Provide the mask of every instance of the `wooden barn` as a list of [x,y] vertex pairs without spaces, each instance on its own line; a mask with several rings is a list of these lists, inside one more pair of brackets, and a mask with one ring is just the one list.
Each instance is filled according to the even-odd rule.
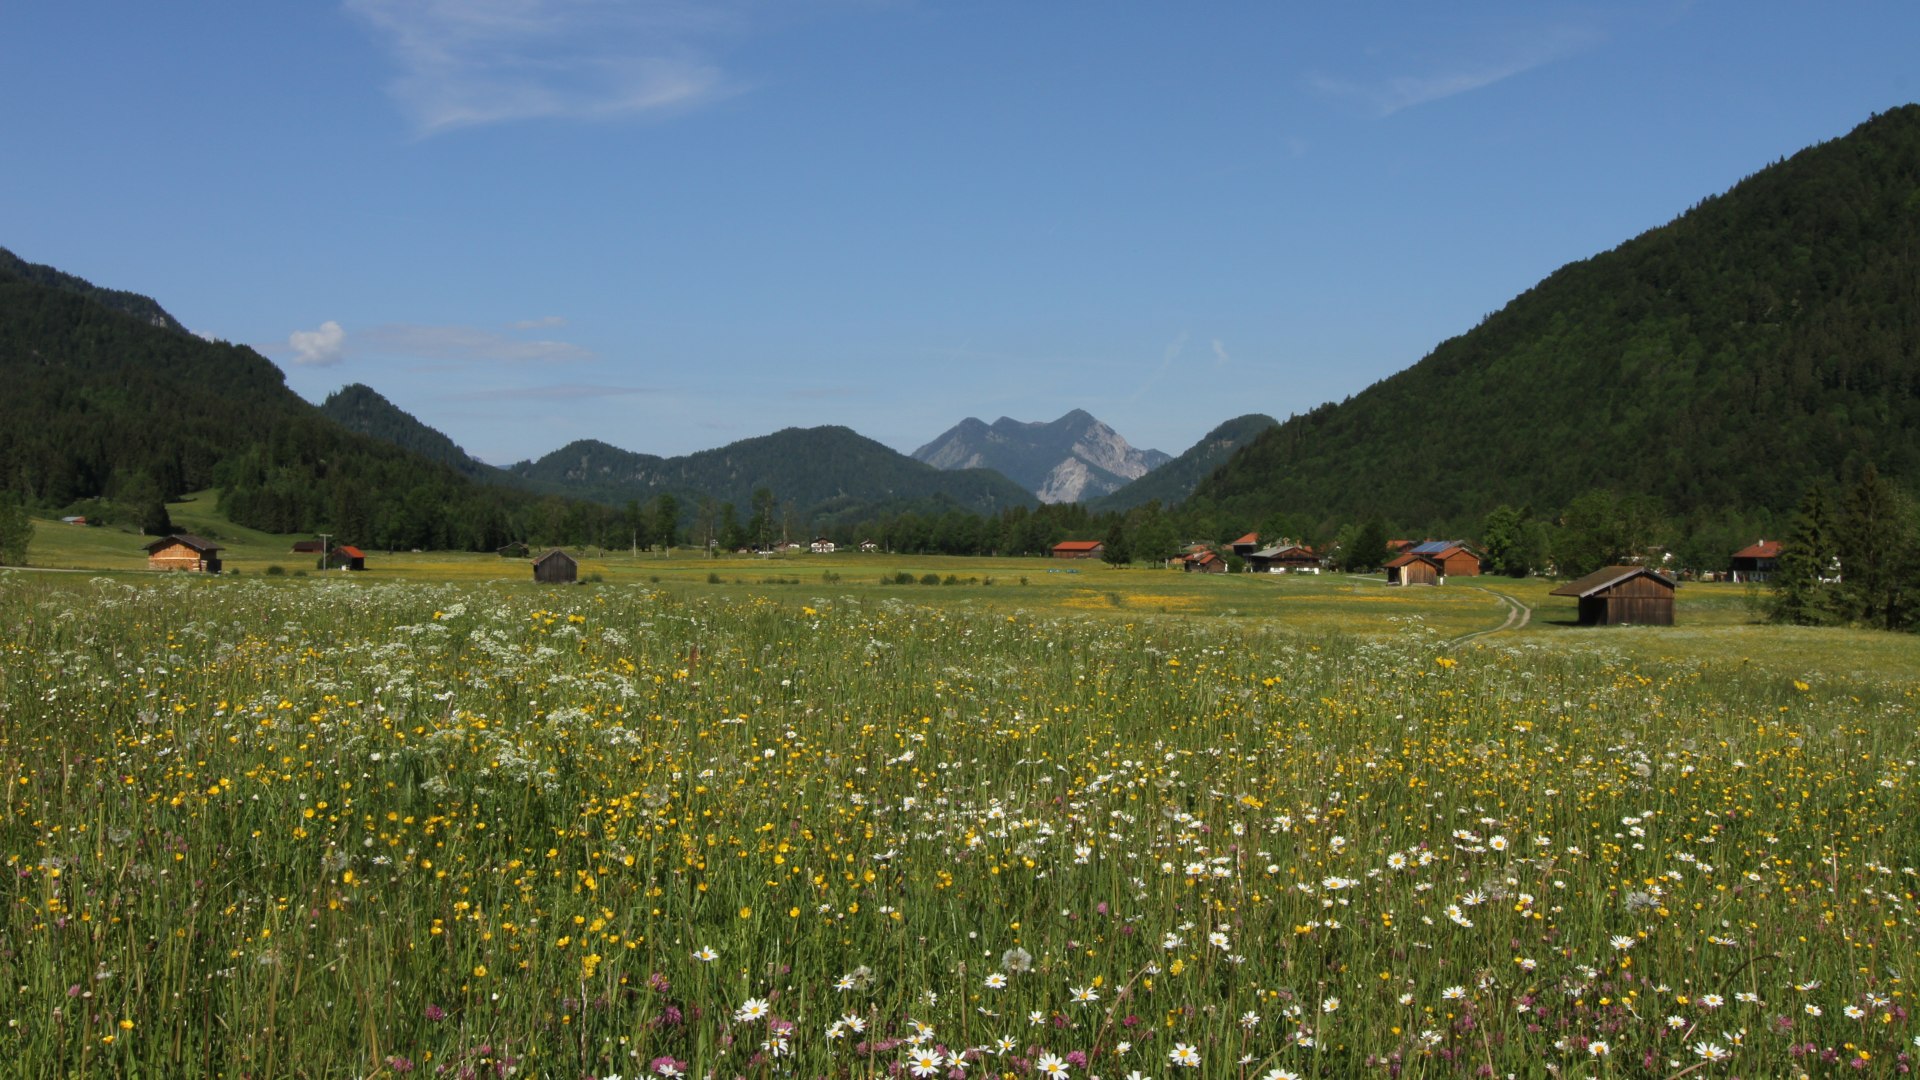
[[328,554],[322,567],[326,569],[340,569],[352,571],[362,571],[366,570],[364,553],[353,545],[336,545]]
[[324,541],[318,538],[295,541],[290,551],[294,554],[304,554],[319,555],[327,549]]
[[576,583],[578,574],[578,567],[575,559],[559,548],[554,548],[533,562],[534,580],[541,583]]
[[1578,598],[1578,620],[1580,625],[1651,625],[1670,626],[1674,624],[1675,582],[1654,570],[1639,566],[1609,566],[1551,591],[1550,595]]
[[528,558],[531,553],[529,546],[523,542],[513,541],[496,549],[499,556],[503,558]]
[[1096,540],[1090,541],[1064,541],[1053,546],[1051,553],[1053,558],[1072,559],[1099,558],[1104,552],[1104,542]]
[[1444,584],[1446,573],[1444,565],[1437,559],[1429,555],[1409,551],[1398,556],[1384,564],[1388,585],[1425,585],[1432,586]]
[[191,534],[179,533],[151,543],[146,546],[149,557],[149,569],[156,570],[198,572],[217,574],[221,572],[221,561],[217,553],[222,550],[221,546]]

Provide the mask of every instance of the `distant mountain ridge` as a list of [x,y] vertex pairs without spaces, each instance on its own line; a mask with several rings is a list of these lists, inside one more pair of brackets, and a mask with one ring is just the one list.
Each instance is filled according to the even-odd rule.
[[538,459],[515,464],[505,471],[522,484],[614,504],[671,494],[684,505],[705,496],[745,512],[757,488],[768,488],[779,501],[819,524],[849,522],[878,514],[904,511],[961,509],[989,516],[1013,507],[1035,505],[1034,497],[1002,474],[982,469],[939,471],[840,425],[789,429],[680,457],[668,458],[625,450],[595,439],[578,440]]
[[1904,105],[1759,171],[1672,221],[1590,258],[1567,264],[1416,364],[1339,403],[1324,405],[1268,431],[1200,485],[1193,498],[1222,514],[1252,521],[1279,511],[1331,522],[1372,514],[1437,535],[1470,530],[1502,503],[1550,513],[1593,489],[1657,496],[1670,514],[1692,521],[1734,509],[1788,515],[1809,485],[1831,483],[1868,464],[1910,489],[1920,481],[1920,105]]
[[1021,422],[1003,416],[990,426],[971,416],[915,451],[911,457],[940,469],[990,468],[1001,473],[1045,503],[1078,502],[1113,492],[1172,459],[1164,451],[1135,449],[1114,430],[1085,411],[1077,408],[1051,422]]
[[1254,413],[1234,418],[1219,425],[1183,453],[1112,493],[1092,500],[1088,508],[1098,512],[1129,510],[1154,500],[1167,507],[1183,502],[1206,477],[1228,460],[1234,451],[1280,423],[1269,415]]
[[81,296],[103,307],[135,318],[152,326],[188,334],[186,328],[151,298],[137,293],[99,287],[81,278],[46,265],[27,262],[5,248],[0,248],[0,274]]
[[354,382],[328,395],[319,407],[322,413],[348,429],[386,441],[426,458],[452,467],[456,471],[473,479],[498,479],[501,471],[474,458],[443,433],[423,423],[368,386]]

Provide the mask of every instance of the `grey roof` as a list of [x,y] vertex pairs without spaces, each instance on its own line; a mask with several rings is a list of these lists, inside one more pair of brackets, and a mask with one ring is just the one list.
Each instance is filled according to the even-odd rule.
[[1583,598],[1612,587],[1633,577],[1644,574],[1665,583],[1670,588],[1675,587],[1674,581],[1655,571],[1643,566],[1609,566],[1552,590],[1549,595]]
[[1408,553],[1425,555],[1438,554],[1457,547],[1466,547],[1462,541],[1425,541],[1408,549]]
[[569,562],[575,562],[574,558],[558,547],[550,550],[533,561],[535,565],[540,565],[557,556],[564,559]]

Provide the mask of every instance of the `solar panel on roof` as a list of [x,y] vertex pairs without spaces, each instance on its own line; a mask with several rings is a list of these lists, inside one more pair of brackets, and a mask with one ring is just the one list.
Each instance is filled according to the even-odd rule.
[[1420,554],[1438,554],[1455,545],[1450,541],[1426,541],[1409,549],[1411,553]]

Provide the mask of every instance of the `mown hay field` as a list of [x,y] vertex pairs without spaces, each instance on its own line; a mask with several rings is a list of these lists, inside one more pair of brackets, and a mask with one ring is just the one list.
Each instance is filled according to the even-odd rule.
[[[1288,625],[1287,589],[1334,607],[1376,603],[1344,582],[1274,583],[1275,615],[1227,615],[1217,583],[1180,582],[1192,610],[1127,614],[1140,591],[1059,585],[1051,605],[1021,605],[1018,583],[899,587],[638,580],[636,570],[577,589],[327,575],[304,579],[0,574],[0,761],[7,868],[0,973],[10,998],[0,1057],[25,1076],[1347,1076],[1891,1074],[1914,1052],[1915,688],[1911,666],[1856,666],[1843,647],[1731,663],[1650,632],[1554,644],[1584,631],[1543,625],[1460,643],[1426,616],[1376,624],[1370,637]],[[1118,593],[1114,612],[1067,601]]]

